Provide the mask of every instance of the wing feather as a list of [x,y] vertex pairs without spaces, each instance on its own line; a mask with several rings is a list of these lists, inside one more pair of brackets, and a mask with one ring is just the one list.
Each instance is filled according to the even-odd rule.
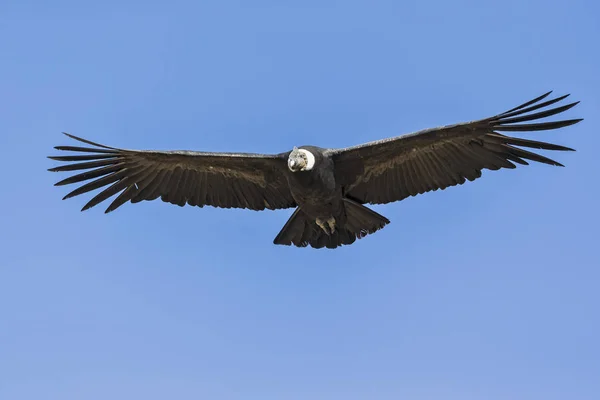
[[401,136],[367,143],[347,148],[328,151],[336,166],[336,178],[342,185],[347,196],[364,203],[388,203],[427,192],[462,184],[467,180],[474,181],[482,176],[482,170],[514,169],[517,165],[528,165],[530,161],[556,166],[563,166],[560,162],[522,148],[559,151],[575,151],[571,148],[560,145],[505,135],[499,132],[524,132],[554,130],[578,123],[581,119],[535,122],[568,111],[580,102],[574,102],[563,105],[557,105],[570,95],[565,95],[549,100],[545,100],[551,91],[502,113],[489,118],[424,130]]
[[48,169],[53,172],[79,172],[56,183],[56,186],[82,184],[63,197],[69,198],[100,189],[85,205],[82,212],[117,195],[104,212],[111,212],[128,202],[135,203],[159,198],[165,202],[182,206],[187,204],[200,207],[207,205],[224,208],[244,208],[254,210],[288,208],[297,206],[288,187],[286,175],[286,154],[270,155],[243,153],[219,153],[180,151],[148,151],[120,149],[103,145],[65,133],[68,137],[94,147],[56,146],[57,150],[82,153],[77,155],[53,156],[49,158],[66,164]]

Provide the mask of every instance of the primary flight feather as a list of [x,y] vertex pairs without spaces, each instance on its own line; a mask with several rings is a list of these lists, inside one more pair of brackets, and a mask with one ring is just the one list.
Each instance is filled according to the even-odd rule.
[[524,148],[569,151],[574,149],[554,144],[510,136],[500,132],[522,132],[552,130],[575,124],[583,119],[571,119],[543,122],[536,121],[564,112],[575,106],[578,102],[557,106],[568,94],[548,101],[549,92],[515,108],[488,118],[424,130],[405,135],[341,149],[327,149],[314,146],[303,146],[278,154],[225,153],[215,152],[127,150],[106,146],[65,133],[69,137],[94,147],[58,146],[54,149],[82,154],[48,157],[68,164],[48,169],[53,172],[82,171],[59,182],[57,186],[81,183],[77,188],[66,195],[65,199],[102,188],[81,210],[86,210],[116,195],[105,211],[110,212],[124,204],[157,199],[177,205],[210,206],[225,208],[244,208],[253,210],[297,208],[274,240],[275,244],[334,248],[351,244],[357,239],[380,230],[391,221],[363,205],[394,202],[415,195],[464,183],[481,177],[483,169],[515,168],[517,164],[526,165],[532,161],[558,166],[562,164]]

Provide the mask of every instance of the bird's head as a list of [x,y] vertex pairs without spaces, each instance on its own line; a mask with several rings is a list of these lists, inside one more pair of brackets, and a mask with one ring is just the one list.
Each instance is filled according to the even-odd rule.
[[288,168],[293,172],[304,171],[311,170],[315,163],[315,158],[313,154],[309,151],[305,149],[300,149],[295,146],[288,156]]

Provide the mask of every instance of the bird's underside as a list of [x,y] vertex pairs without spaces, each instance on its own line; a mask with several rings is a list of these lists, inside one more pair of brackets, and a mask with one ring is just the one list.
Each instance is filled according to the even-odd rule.
[[569,151],[573,149],[559,145],[512,136],[509,133],[554,130],[577,123],[582,119],[568,119],[556,121],[539,121],[569,110],[579,102],[557,105],[569,95],[547,100],[548,93],[503,113],[485,119],[428,129],[405,135],[341,149],[324,149],[308,146],[278,154],[220,153],[181,151],[128,150],[105,146],[71,135],[66,135],[90,146],[56,146],[57,150],[72,152],[67,155],[48,157],[66,164],[48,170],[56,172],[77,172],[55,185],[79,184],[64,199],[99,190],[85,205],[82,212],[114,196],[105,212],[113,211],[125,203],[159,199],[170,204],[258,210],[296,209],[274,241],[278,244],[334,248],[352,243],[358,239],[382,229],[390,221],[368,208],[366,204],[385,204],[427,192],[458,185],[481,178],[483,170],[513,169],[532,161],[557,166],[563,165],[529,149],[540,150]]

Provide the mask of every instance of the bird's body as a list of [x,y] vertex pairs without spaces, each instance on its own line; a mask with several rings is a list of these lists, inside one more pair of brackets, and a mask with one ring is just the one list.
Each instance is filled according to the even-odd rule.
[[314,146],[303,146],[299,148],[310,152],[315,158],[317,167],[309,170],[286,173],[291,194],[299,207],[303,209],[306,214],[314,218],[326,219],[336,214],[341,208],[341,200],[342,194],[340,185],[336,184],[333,160],[324,153],[325,149],[318,148]]
[[83,207],[84,211],[118,193],[105,212],[111,212],[123,204],[158,199],[177,205],[232,207],[255,210],[295,208],[294,212],[275,239],[275,244],[334,248],[352,243],[357,239],[380,230],[391,221],[364,205],[389,203],[427,192],[462,184],[479,178],[483,169],[515,168],[516,164],[527,165],[527,160],[561,166],[558,162],[519,147],[549,150],[573,150],[563,146],[503,135],[502,131],[515,132],[538,131],[556,129],[578,123],[581,119],[547,122],[525,123],[561,113],[573,107],[577,102],[550,109],[546,107],[563,100],[565,96],[542,102],[550,93],[546,94],[493,117],[420,131],[415,133],[341,149],[327,149],[314,146],[302,146],[280,154],[218,153],[183,151],[154,151],[126,150],[105,146],[67,134],[70,137],[96,147],[57,146],[56,149],[84,153],[79,155],[55,156],[49,158],[72,163],[49,170],[54,171],[85,171],[56,183],[61,185],[90,181],[68,194],[67,198],[97,189],[104,188]]

